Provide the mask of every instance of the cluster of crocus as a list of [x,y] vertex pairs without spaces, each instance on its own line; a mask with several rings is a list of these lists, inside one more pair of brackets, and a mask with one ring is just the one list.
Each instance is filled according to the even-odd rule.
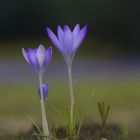
[[[74,105],[74,97],[73,93],[72,76],[71,67],[74,56],[77,50],[85,37],[87,30],[87,25],[85,26],[81,29],[79,24],[77,24],[72,32],[67,24],[62,29],[59,25],[57,28],[57,35],[55,35],[51,29],[47,27],[47,32],[50,39],[53,43],[55,47],[59,50],[63,57],[66,63],[68,70],[69,81],[70,93],[71,108],[70,111],[71,125],[72,125],[74,118],[73,119]],[[44,101],[48,94],[48,84],[43,84],[42,81],[43,74],[45,71],[47,67],[50,62],[52,54],[52,50],[51,47],[46,50],[45,49],[43,45],[39,45],[38,49],[33,49],[29,48],[28,51],[25,51],[25,49],[22,49],[23,55],[26,60],[33,68],[37,73],[39,78],[39,85],[38,89],[40,97],[41,108],[42,114],[42,119],[43,131],[45,135],[49,136],[48,124],[47,123],[45,112]]]

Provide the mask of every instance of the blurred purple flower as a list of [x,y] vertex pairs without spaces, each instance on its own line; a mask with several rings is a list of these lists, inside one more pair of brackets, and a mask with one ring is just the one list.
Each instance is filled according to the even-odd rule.
[[40,99],[41,99],[41,90],[42,87],[43,95],[43,100],[45,100],[45,99],[48,95],[48,84],[46,83],[47,84],[42,84],[42,86],[40,89],[40,84],[38,87],[38,91]]
[[27,52],[24,48],[22,48],[22,52],[25,59],[28,63],[29,64],[31,65],[36,72],[41,73],[45,72],[46,69],[51,59],[52,55],[52,49],[50,46],[46,51],[44,47],[44,46],[40,44],[38,48],[34,49],[29,48]]
[[81,44],[83,40],[84,39],[87,32],[87,25],[85,26],[81,29],[80,30],[80,26],[81,25],[77,24],[74,29],[75,30],[71,31],[68,25],[65,25],[63,28],[63,30],[59,25],[57,28],[57,36],[55,35],[51,29],[47,27],[47,32],[49,37],[57,49],[60,51],[64,58],[67,64],[73,63],[72,62],[72,61],[77,50]]

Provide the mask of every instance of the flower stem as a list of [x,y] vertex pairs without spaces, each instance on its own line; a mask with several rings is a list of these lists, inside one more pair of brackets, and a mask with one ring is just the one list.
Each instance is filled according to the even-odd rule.
[[69,64],[67,65],[68,69],[68,75],[69,81],[70,95],[70,101],[71,107],[70,111],[71,115],[70,113],[71,117],[71,124],[74,128],[73,124],[74,118],[73,119],[74,115],[74,102],[75,104],[74,100],[73,87],[72,81],[72,77],[71,64]]
[[45,106],[43,96],[42,82],[42,72],[39,76],[39,81],[40,91],[41,97],[40,101],[41,109],[42,119],[42,123],[43,131],[44,135],[49,136],[49,132],[48,125],[46,118]]

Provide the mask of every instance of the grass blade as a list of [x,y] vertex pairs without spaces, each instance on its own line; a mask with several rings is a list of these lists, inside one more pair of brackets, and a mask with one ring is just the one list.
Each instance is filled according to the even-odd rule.
[[29,116],[28,117],[32,122],[39,132],[39,133],[43,133],[42,132],[37,123]]
[[79,136],[80,130],[84,119],[87,112],[89,106],[93,97],[94,93],[91,93],[91,94],[88,100],[85,108],[80,122],[77,133],[77,138]]
[[110,105],[108,105],[107,110],[105,116],[105,122],[107,118],[109,113],[110,107]]
[[99,111],[102,121],[104,120],[102,110],[101,104],[102,103],[98,102],[98,107]]

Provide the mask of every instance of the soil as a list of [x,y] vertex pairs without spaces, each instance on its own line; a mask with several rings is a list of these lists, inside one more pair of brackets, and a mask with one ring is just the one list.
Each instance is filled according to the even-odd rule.
[[[131,140],[127,138],[129,137],[128,136],[126,137],[127,136],[124,137],[123,131],[121,129],[118,125],[114,124],[107,125],[104,133],[103,134],[102,127],[98,124],[84,124],[81,128],[79,136],[76,140]],[[67,133],[66,129],[63,127],[61,127],[56,130],[56,138],[51,140],[73,140],[72,136],[71,138],[70,138]],[[30,132],[22,137],[24,137],[24,140],[29,140],[29,137],[30,139],[33,133],[33,131],[36,131],[37,132],[35,128],[36,127],[34,127],[31,132]],[[35,136],[32,137],[33,140],[37,140],[37,137]],[[76,131],[78,127],[77,125],[76,129]],[[136,140],[140,140],[138,139],[133,139]]]
[[[81,132],[80,130],[79,138],[76,140],[100,140],[104,138],[104,140],[121,140],[121,137],[123,137],[123,133],[121,129],[118,125],[112,124],[108,125],[106,128],[104,133],[103,134],[102,127],[98,124],[89,124],[91,125],[87,124],[89,125],[85,125],[81,127]],[[64,139],[66,139],[68,136],[66,131],[64,127],[62,127],[58,129],[56,135],[57,138],[61,140]],[[123,140],[125,140],[124,137]]]

